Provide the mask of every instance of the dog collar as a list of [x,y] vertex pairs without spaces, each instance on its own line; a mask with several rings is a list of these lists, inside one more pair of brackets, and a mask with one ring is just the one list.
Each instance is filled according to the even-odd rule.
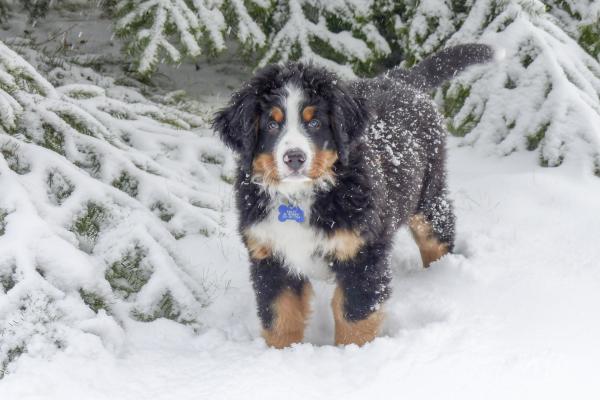
[[279,214],[278,218],[280,222],[284,222],[288,220],[292,220],[301,223],[305,221],[304,211],[299,207],[288,205],[283,204],[278,207]]

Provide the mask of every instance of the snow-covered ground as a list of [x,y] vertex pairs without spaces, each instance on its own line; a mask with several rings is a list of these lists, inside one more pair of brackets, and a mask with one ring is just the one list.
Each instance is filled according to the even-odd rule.
[[[126,344],[119,354],[106,351],[97,337],[73,343],[50,359],[21,356],[0,384],[0,399],[272,399],[437,399],[441,398],[480,399],[597,399],[600,395],[597,364],[600,359],[600,267],[600,181],[576,160],[568,160],[558,169],[539,168],[536,153],[518,153],[501,159],[458,144],[458,140],[450,140],[450,182],[459,220],[456,252],[424,270],[418,267],[417,251],[406,232],[400,234],[394,258],[394,293],[386,308],[388,317],[383,335],[367,346],[339,348],[332,345],[333,323],[329,308],[332,286],[317,283],[314,310],[305,343],[283,350],[268,349],[260,337],[253,294],[249,282],[246,256],[235,232],[235,215],[227,210],[229,235],[218,237],[189,236],[179,242],[179,249],[189,262],[206,269],[208,274],[222,283],[222,290],[204,312],[203,327],[197,332],[164,318],[150,323],[128,323]],[[222,200],[231,205],[231,193],[225,193]]]
[[[592,176],[582,142],[575,142],[560,168],[540,168],[538,152],[518,151],[504,158],[483,151],[494,151],[493,146],[461,147],[461,140],[450,139],[450,182],[459,220],[456,252],[424,270],[420,268],[418,252],[407,232],[400,232],[393,259],[394,294],[386,306],[387,320],[382,337],[363,347],[333,347],[333,322],[329,305],[333,286],[317,282],[314,311],[304,343],[282,351],[267,348],[260,336],[246,254],[237,234],[230,186],[218,179],[219,167],[209,166],[218,185],[216,204],[224,225],[212,236],[190,234],[172,243],[179,263],[194,271],[192,286],[202,286],[204,279],[212,288],[212,304],[199,311],[198,324],[188,326],[164,319],[144,323],[87,309],[98,325],[77,325],[84,333],[70,336],[63,349],[55,353],[34,337],[26,352],[8,366],[6,375],[0,381],[0,400],[44,399],[77,400],[202,399],[440,399],[600,399],[599,361],[600,357],[600,242],[600,178]],[[110,21],[82,14],[65,13],[39,22],[33,33],[52,52],[66,42],[73,47],[59,53],[67,57],[103,57],[103,73],[118,78],[120,65],[109,61],[119,55],[119,43],[111,40]],[[154,79],[161,92],[183,88],[201,102],[203,115],[226,98],[251,71],[233,53],[219,60],[178,66],[162,66]],[[140,146],[160,162],[185,177],[191,171],[204,168],[198,158],[173,160],[150,152],[149,145],[164,137],[140,135]],[[169,132],[171,142],[185,138],[189,149],[208,143],[217,147],[205,126],[186,133]],[[22,19],[0,35],[3,40],[28,28]],[[101,184],[86,178],[81,190],[88,195]],[[14,182],[29,182],[26,173]],[[56,85],[68,84],[55,76]],[[122,331],[111,318],[124,324]],[[101,262],[95,274],[103,275]],[[115,94],[110,84],[106,93]],[[113,325],[118,332],[104,329]]]

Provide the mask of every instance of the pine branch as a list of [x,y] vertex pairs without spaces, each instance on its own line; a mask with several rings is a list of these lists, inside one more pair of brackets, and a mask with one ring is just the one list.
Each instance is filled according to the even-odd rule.
[[234,26],[237,39],[249,49],[264,46],[266,37],[260,27],[252,18],[243,0],[210,1],[206,0],[192,0],[188,2],[184,0],[123,0],[118,8],[120,17],[116,29],[119,34],[129,40],[128,50],[137,62],[137,71],[144,75],[150,74],[164,58],[171,62],[180,62],[184,56],[196,57],[203,53],[211,55],[221,52],[226,48],[225,39],[230,29]]
[[[115,86],[113,81],[87,70],[86,77],[106,86],[77,83],[54,87],[20,56],[0,42],[0,184],[7,192],[0,199],[0,297],[6,301],[0,312],[0,378],[6,366],[27,349],[33,337],[48,351],[67,344],[72,339],[96,333],[110,348],[122,342],[122,329],[119,324],[130,319],[146,321],[161,317],[197,325],[202,307],[210,300],[210,282],[178,255],[176,241],[188,235],[218,235],[222,225],[219,191],[226,185],[219,172],[230,157],[223,147],[206,129],[207,124],[201,118],[161,104],[153,103],[131,88]],[[77,67],[64,64],[59,73],[71,82],[78,78]],[[46,58],[29,49],[37,63]]]
[[[313,6],[314,3],[308,0],[290,0],[280,9],[278,19],[283,26],[269,40],[269,48],[258,66],[263,66],[270,62],[291,60],[312,61],[335,70],[347,77],[354,76],[352,63],[365,62],[374,56],[375,52],[369,48],[365,40],[355,37],[351,31],[345,29],[335,33],[328,28],[325,12],[335,13],[340,20],[350,24],[359,24],[353,20],[355,15],[352,8],[346,3],[338,4],[334,6],[325,2],[322,7],[316,7],[317,18],[314,22],[307,17],[304,10],[305,7]],[[382,52],[389,51],[389,47],[381,44],[381,37],[374,34],[372,27],[366,27],[364,32],[369,33],[369,37],[378,44],[377,49]],[[321,52],[315,49],[317,42],[321,44]]]

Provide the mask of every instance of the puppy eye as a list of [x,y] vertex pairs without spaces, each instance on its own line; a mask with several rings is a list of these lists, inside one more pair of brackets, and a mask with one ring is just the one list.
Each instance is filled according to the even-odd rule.
[[279,124],[275,121],[271,120],[272,121],[269,121],[267,125],[267,129],[270,131],[275,130],[279,128]]
[[321,122],[317,119],[313,119],[309,122],[308,123],[308,127],[313,128],[311,129],[316,129],[320,127],[321,126]]

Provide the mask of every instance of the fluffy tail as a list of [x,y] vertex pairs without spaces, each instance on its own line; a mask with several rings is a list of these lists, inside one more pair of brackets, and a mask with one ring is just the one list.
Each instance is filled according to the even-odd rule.
[[439,86],[446,81],[452,78],[470,66],[476,64],[488,62],[494,59],[497,55],[492,47],[484,44],[476,44],[473,43],[454,46],[442,50],[426,58],[410,70],[395,69],[389,72],[390,77],[404,80],[411,85],[423,91],[429,91]]

